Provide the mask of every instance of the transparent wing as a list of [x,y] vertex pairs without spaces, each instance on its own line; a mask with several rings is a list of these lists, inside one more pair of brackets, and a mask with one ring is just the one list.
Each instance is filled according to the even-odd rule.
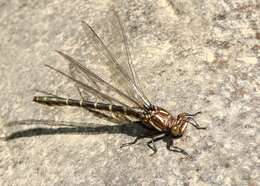
[[114,97],[105,93],[109,90],[107,89],[111,90],[119,96],[123,98],[129,102],[133,103],[137,106],[137,102],[122,92],[118,89],[114,87],[110,84],[91,71],[73,58],[60,51],[56,51],[63,57],[70,62],[70,64],[81,70],[89,79],[97,85],[103,86],[102,87],[103,91],[99,89],[85,83],[80,80],[73,77],[51,66],[47,65],[46,66],[55,71],[63,75],[73,81],[78,86],[85,91],[90,93],[95,96],[113,103],[116,103],[124,106],[128,106],[129,105],[121,101],[118,100],[116,96]]
[[138,104],[139,106],[141,105],[146,107],[147,108],[151,106],[151,104],[139,87],[136,75],[133,67],[126,37],[124,33],[123,27],[119,19],[118,15],[114,12],[114,17],[118,25],[119,33],[121,35],[124,45],[124,52],[126,53],[127,59],[125,63],[125,65],[120,65],[119,61],[102,41],[98,35],[95,32],[90,25],[89,26],[86,22],[82,21],[82,25],[83,29],[87,36],[91,40],[93,44],[96,49],[97,50],[107,58],[107,61],[108,65],[112,65],[115,70],[118,71],[117,75],[121,77],[124,81],[127,86],[130,93],[131,98],[135,100]]
[[[127,73],[131,79],[133,83],[133,91],[129,92],[131,93],[133,97],[141,98],[144,103],[146,106],[150,106],[151,104],[140,87],[140,83],[139,82],[138,77],[133,66],[132,59],[127,38],[122,21],[121,21],[119,16],[117,12],[116,12],[114,8],[112,8],[110,12],[111,16],[111,21],[113,28],[116,28],[113,30],[116,30],[118,34],[121,38],[121,42],[123,43],[122,49],[123,47],[123,52],[125,55],[125,57],[121,63],[127,63],[127,65],[122,65]],[[116,60],[119,62],[120,59]]]

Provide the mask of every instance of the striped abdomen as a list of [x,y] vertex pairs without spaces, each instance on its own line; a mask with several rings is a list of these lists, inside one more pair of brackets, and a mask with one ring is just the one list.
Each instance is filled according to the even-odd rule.
[[58,97],[44,96],[35,96],[33,99],[33,101],[38,103],[45,104],[51,106],[63,106],[67,105],[70,106],[74,106],[81,107],[89,109],[94,109],[110,111],[114,112],[118,112],[133,116],[138,117],[140,117],[140,113],[131,108],[118,105],[109,104],[98,102],[94,102],[82,100],[67,99]]

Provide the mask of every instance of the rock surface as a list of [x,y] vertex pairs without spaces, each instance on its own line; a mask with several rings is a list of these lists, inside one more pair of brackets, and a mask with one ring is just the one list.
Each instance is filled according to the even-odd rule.
[[[61,95],[78,96],[74,84],[65,78],[44,67],[45,63],[68,72],[68,64],[53,51],[60,48],[80,60],[88,59],[88,52],[84,47],[84,34],[80,25],[81,19],[90,22],[101,36],[108,34],[108,39],[114,40],[104,29],[106,22],[106,14],[111,6],[111,1],[56,0],[32,1],[12,1],[0,1],[0,88],[1,96],[0,125],[1,137],[9,137],[7,141],[0,140],[0,185],[177,185],[258,185],[260,181],[260,129],[260,71],[259,52],[260,48],[259,11],[259,2],[246,0],[226,1],[222,0],[206,1],[171,0],[147,1],[112,1],[124,23],[133,56],[134,65],[147,95],[154,104],[162,106],[176,115],[181,112],[195,112],[200,110],[204,113],[197,117],[200,124],[207,126],[207,130],[201,131],[189,126],[186,136],[175,141],[176,145],[186,150],[194,159],[188,159],[184,155],[167,151],[165,141],[156,142],[158,153],[150,157],[151,151],[146,145],[147,139],[140,141],[136,145],[120,149],[120,144],[133,140],[140,129],[133,124],[125,124],[117,125],[97,117],[81,109],[65,107],[47,107],[32,102],[32,97],[36,94],[34,89],[40,89]],[[88,60],[96,72],[101,70],[94,61]],[[50,125],[68,124],[75,127]]]

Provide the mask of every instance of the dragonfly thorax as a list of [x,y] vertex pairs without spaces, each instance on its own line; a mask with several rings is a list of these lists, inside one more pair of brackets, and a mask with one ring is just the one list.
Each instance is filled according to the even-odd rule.
[[155,106],[143,115],[143,122],[148,125],[152,127],[161,132],[170,133],[172,136],[177,137],[182,136],[185,132],[188,124],[187,119],[185,114],[180,114],[176,117],[178,118],[173,117],[171,113],[160,107],[156,106]]
[[157,106],[153,106],[149,111],[145,113],[143,117],[143,121],[145,124],[150,126],[154,128],[159,131],[164,132],[169,132],[172,126],[175,122],[176,120],[169,112],[162,108]]

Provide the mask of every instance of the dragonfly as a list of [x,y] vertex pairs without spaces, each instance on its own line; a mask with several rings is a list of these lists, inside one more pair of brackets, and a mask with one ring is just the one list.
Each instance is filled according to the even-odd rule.
[[[169,151],[178,152],[188,155],[186,151],[174,145],[174,141],[175,139],[183,136],[189,124],[193,126],[197,129],[206,129],[206,127],[201,127],[194,118],[194,117],[202,112],[190,113],[181,113],[176,116],[174,116],[167,110],[159,106],[153,105],[144,93],[140,86],[139,79],[134,68],[130,52],[128,40],[121,20],[120,19],[118,12],[112,9],[112,24],[120,37],[122,44],[121,52],[126,56],[124,60],[120,60],[102,40],[90,25],[84,21],[80,21],[86,36],[92,43],[98,54],[104,56],[106,65],[110,66],[116,72],[116,77],[122,80],[121,86],[124,86],[123,90],[114,85],[80,62],[69,55],[61,51],[55,51],[60,55],[68,62],[70,66],[76,69],[76,73],[72,74],[66,73],[49,65],[45,65],[50,69],[66,77],[77,85],[81,99],[75,99],[62,97],[54,95],[34,96],[33,101],[42,104],[50,106],[64,106],[81,107],[88,110],[96,112],[96,111],[113,113],[124,118],[133,118],[141,123],[142,126],[152,132],[137,136],[133,141],[120,145],[121,148],[137,143],[138,140],[149,137],[151,140],[146,144],[154,152],[150,155],[157,153],[157,149],[155,142],[167,137],[169,139],[167,143],[167,148]],[[89,99],[89,94],[97,98],[95,101]]]

